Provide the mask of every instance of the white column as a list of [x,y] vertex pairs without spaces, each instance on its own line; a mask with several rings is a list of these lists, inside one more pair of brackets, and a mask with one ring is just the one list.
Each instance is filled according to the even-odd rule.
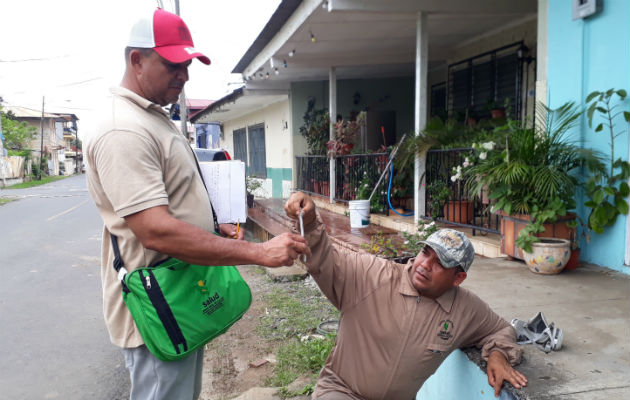
[[[415,80],[415,132],[417,136],[426,126],[427,104],[428,52],[427,14],[423,12],[419,12],[417,18],[416,41]],[[426,167],[426,151],[422,154],[416,154],[414,165],[414,223],[417,225],[420,215],[425,216],[425,198],[426,194],[425,187],[421,184],[426,181],[425,177]]]
[[[334,126],[335,126],[337,111],[337,92],[336,69],[335,67],[330,67],[329,72],[329,104],[330,126],[329,137],[331,140],[335,138]],[[336,182],[335,175],[336,167],[335,158],[331,157],[329,160],[330,182],[330,203],[334,203]]]

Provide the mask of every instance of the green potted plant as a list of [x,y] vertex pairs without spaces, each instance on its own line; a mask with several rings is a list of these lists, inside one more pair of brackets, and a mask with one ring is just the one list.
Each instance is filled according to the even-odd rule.
[[256,191],[262,188],[262,180],[253,177],[248,175],[246,178],[246,192],[247,202],[248,208],[253,208],[254,202],[254,195]]
[[309,155],[325,155],[327,150],[327,142],[329,138],[329,131],[330,121],[329,114],[327,109],[315,109],[315,98],[309,98],[307,105],[307,109],[303,116],[303,124],[299,129],[300,134],[306,139]]
[[[628,133],[626,129],[617,130],[616,126],[621,116],[626,123],[621,125],[627,128],[627,123],[630,122],[630,112],[626,110],[620,110],[620,103],[626,99],[628,93],[624,90],[609,89],[605,92],[596,91],[589,94],[585,101],[589,104],[587,114],[589,127],[593,127],[593,121],[596,116],[602,121],[595,127],[595,132],[600,132],[606,129],[609,135],[610,156],[608,165],[602,162],[590,162],[588,167],[591,174],[586,183],[586,194],[587,200],[585,205],[591,209],[587,222],[589,228],[599,234],[603,233],[605,228],[613,225],[620,214],[627,215],[629,208],[626,199],[630,193],[630,188],[627,182],[630,177],[630,164],[620,158],[615,159],[615,141],[618,136]],[[619,103],[614,102],[615,97]]]
[[[532,128],[521,122],[508,119],[505,125],[495,128],[498,135],[496,146],[492,151],[488,151],[485,158],[465,171],[466,187],[470,194],[479,195],[485,187],[493,204],[493,211],[502,213],[502,252],[512,257],[523,258],[518,248],[531,253],[533,244],[539,241],[538,236],[549,236],[553,229],[559,237],[569,238],[572,229],[565,223],[575,217],[566,217],[568,211],[576,207],[574,196],[579,184],[576,174],[585,161],[594,162],[597,158],[594,152],[582,149],[575,143],[567,139],[566,133],[577,124],[581,113],[574,103],[567,103],[553,110],[541,104],[537,104],[536,125]],[[558,223],[555,228],[549,226],[550,223]]]
[[443,180],[437,180],[427,185],[426,190],[428,202],[428,213],[431,219],[436,219],[443,211],[446,203],[451,195],[451,192],[448,186]]
[[495,99],[489,99],[486,104],[486,108],[490,113],[492,119],[496,119],[505,118],[506,114],[506,107],[502,104],[498,103]]

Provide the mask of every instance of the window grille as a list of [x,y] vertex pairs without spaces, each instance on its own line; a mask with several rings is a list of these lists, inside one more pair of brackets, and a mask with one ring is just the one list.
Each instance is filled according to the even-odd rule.
[[507,99],[513,118],[517,119],[521,118],[521,107],[523,72],[523,53],[526,49],[521,41],[450,65],[448,68],[447,99],[446,103],[449,115],[459,120],[463,120],[465,116],[477,118],[488,118],[493,104],[503,108]]
[[266,169],[266,156],[265,135],[264,124],[259,124],[248,127],[249,157],[250,162],[249,165],[249,174],[256,177],[263,178],[267,178]]

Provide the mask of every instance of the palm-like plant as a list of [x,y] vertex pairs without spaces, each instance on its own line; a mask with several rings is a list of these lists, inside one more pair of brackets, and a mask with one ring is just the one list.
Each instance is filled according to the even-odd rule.
[[539,103],[536,108],[536,123],[534,127],[527,127],[519,121],[508,121],[506,125],[499,129],[500,138],[498,148],[493,152],[488,152],[488,157],[466,171],[466,187],[470,194],[479,195],[484,187],[489,190],[489,197],[495,201],[494,211],[501,210],[507,214],[530,214],[532,221],[520,234],[517,245],[527,251],[531,251],[531,244],[537,241],[534,234],[544,231],[544,224],[554,221],[576,207],[575,196],[576,190],[580,185],[577,174],[584,163],[600,163],[600,156],[591,150],[583,149],[566,137],[569,130],[576,126],[582,112],[574,103],[569,102],[556,109],[551,109]]
[[495,210],[502,210],[508,214],[516,213],[527,214],[558,204],[557,199],[561,202],[565,211],[575,208],[575,191],[579,184],[575,171],[587,159],[597,158],[591,150],[584,150],[566,138],[567,131],[576,126],[581,113],[575,103],[566,103],[557,109],[553,110],[540,103],[537,106],[535,127],[531,128],[518,121],[508,121],[506,125],[497,129],[501,139],[493,152],[488,152],[488,157],[466,171],[466,188],[471,195],[479,195],[484,187],[489,190],[489,197],[496,200]]

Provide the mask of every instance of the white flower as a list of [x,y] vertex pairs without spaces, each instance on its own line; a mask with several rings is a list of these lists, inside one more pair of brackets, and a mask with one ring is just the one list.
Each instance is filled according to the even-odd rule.
[[458,179],[457,175],[453,175],[452,177],[451,175],[451,181],[454,182]]
[[462,166],[460,165],[458,165],[457,168],[457,174],[460,175],[461,175],[462,170]]
[[493,150],[495,145],[496,144],[492,141],[481,144],[483,145],[482,146],[482,147],[487,150]]
[[487,152],[483,152],[479,154],[479,158],[482,160],[485,160],[487,157]]
[[466,157],[463,163],[463,167],[466,168],[470,166],[471,165],[468,157]]

